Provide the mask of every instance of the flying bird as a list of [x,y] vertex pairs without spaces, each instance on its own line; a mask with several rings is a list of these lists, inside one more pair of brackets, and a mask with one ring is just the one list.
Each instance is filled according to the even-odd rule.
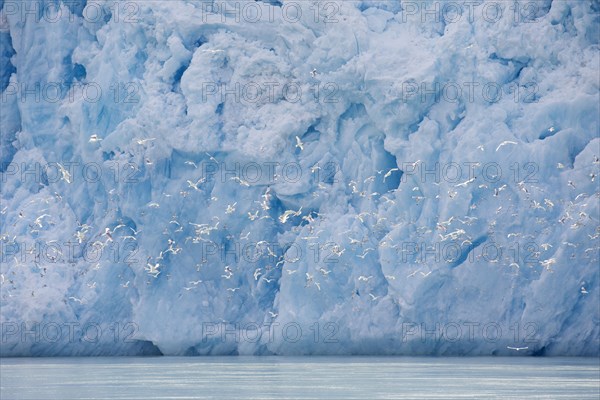
[[57,164],[60,170],[62,177],[63,180],[70,184],[71,182],[71,177],[70,173],[66,170],[62,164],[58,163]]
[[292,216],[299,216],[301,213],[302,207],[300,207],[298,211],[290,210],[286,210],[283,214],[279,216],[279,221],[282,223],[286,223],[288,219]]
[[79,298],[77,298],[72,296],[67,299],[69,299],[79,303],[81,304],[85,303]]
[[294,146],[301,149],[299,150],[304,150],[304,144],[298,136],[295,136],[296,142],[296,146]]
[[113,241],[112,234],[109,228],[107,226],[104,231],[103,236],[107,236],[107,242],[110,241],[112,242]]
[[254,276],[255,281],[259,279],[258,278],[261,274],[262,276],[261,270],[262,270],[261,268],[257,268],[254,272],[253,276]]
[[392,168],[384,175],[383,182],[385,182],[386,178],[390,177],[393,172],[398,171],[399,171],[399,168]]
[[235,207],[237,203],[237,202],[232,203],[234,204],[227,205],[227,207],[225,213],[227,214],[231,214],[235,211]]
[[507,140],[500,143],[496,149],[496,153],[502,147],[509,144],[512,144],[516,145],[518,143],[516,142]]
[[469,184],[475,181],[476,177],[474,177],[466,181],[455,185],[455,187],[465,187]]
[[154,264],[147,263],[147,268],[145,268],[149,275],[153,275],[155,279],[158,275],[162,272],[157,269],[161,266],[160,265],[159,263]]
[[233,177],[229,179],[237,182],[242,186],[249,187],[250,185],[247,181],[240,179],[242,178],[237,177]]
[[148,138],[144,139],[136,139],[136,143],[140,145],[144,145],[149,142],[155,140],[155,138]]
[[200,178],[200,179],[195,182],[195,183],[190,180],[187,180],[189,187],[197,191],[201,191],[200,190],[198,187],[198,186],[206,181],[206,178]]
[[515,347],[507,346],[507,349],[509,349],[517,351],[524,350],[528,349],[528,347]]
[[36,218],[35,222],[33,223],[41,228],[43,226],[42,223],[43,218],[47,217],[51,217],[51,215],[47,214],[43,214]]

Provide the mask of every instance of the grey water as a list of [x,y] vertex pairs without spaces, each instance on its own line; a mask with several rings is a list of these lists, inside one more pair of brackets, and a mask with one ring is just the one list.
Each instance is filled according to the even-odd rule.
[[501,399],[600,399],[600,358],[558,358],[502,357],[462,358],[364,357],[152,357],[133,358],[0,358],[0,399],[61,399],[248,399]]

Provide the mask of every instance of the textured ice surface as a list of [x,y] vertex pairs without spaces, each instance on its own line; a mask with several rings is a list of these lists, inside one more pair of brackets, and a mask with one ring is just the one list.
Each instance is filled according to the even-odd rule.
[[358,1],[338,2],[285,1],[239,2],[230,1],[48,2],[3,2],[0,28],[1,141],[1,314],[3,355],[147,354],[499,354],[598,355],[600,331],[599,223],[599,5],[593,1],[485,2],[457,12],[439,2]]

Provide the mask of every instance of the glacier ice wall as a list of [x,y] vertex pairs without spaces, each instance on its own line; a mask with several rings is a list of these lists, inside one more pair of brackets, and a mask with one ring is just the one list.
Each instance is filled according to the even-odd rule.
[[467,354],[598,355],[600,335],[599,90],[599,6],[593,1],[480,2],[476,4],[397,1],[150,1],[10,2],[1,2],[0,50],[1,126],[1,355],[168,354]]

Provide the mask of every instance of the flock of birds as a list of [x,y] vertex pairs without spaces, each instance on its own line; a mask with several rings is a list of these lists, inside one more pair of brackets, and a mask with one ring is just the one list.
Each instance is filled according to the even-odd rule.
[[[304,274],[305,288],[314,287],[318,292],[340,266],[346,271],[361,270],[360,265],[369,259],[368,264],[395,265],[396,274],[355,274],[356,286],[349,295],[355,298],[366,293],[372,302],[382,299],[383,292],[376,292],[383,281],[389,284],[399,278],[398,272],[405,271],[402,279],[427,278],[436,271],[426,266],[431,263],[412,253],[407,255],[402,245],[407,238],[394,238],[395,228],[403,228],[411,237],[411,241],[430,243],[457,242],[464,246],[472,245],[477,232],[484,226],[488,236],[493,239],[498,227],[498,220],[481,221],[474,215],[455,215],[431,225],[418,226],[416,220],[387,221],[386,217],[380,217],[376,207],[397,207],[403,199],[400,192],[409,191],[417,206],[427,200],[421,182],[411,189],[405,185],[385,193],[369,192],[368,187],[374,183],[384,183],[395,174],[402,174],[400,168],[392,167],[360,180],[353,179],[346,183],[348,194],[372,201],[376,200],[374,210],[357,213],[354,218],[362,229],[348,229],[334,238],[322,234],[326,229],[322,223],[331,217],[312,210],[304,211],[303,206],[278,212],[272,209],[276,192],[270,185],[253,204],[257,205],[255,209],[240,211],[239,201],[226,204],[208,193],[206,177],[185,180],[187,185],[179,191],[179,196],[188,197],[191,192],[203,192],[212,204],[223,204],[223,215],[211,217],[209,222],[184,221],[177,215],[173,215],[164,227],[160,228],[160,220],[150,219],[153,229],[163,229],[165,244],[153,243],[156,255],[148,255],[142,268],[147,276],[146,284],[150,285],[164,275],[169,280],[173,276],[172,266],[193,244],[238,241],[242,243],[253,243],[261,263],[249,275],[249,280],[262,285],[275,284],[284,272],[291,277],[299,271],[299,257],[291,257],[275,245],[252,235],[250,231],[231,234],[237,227],[229,227],[221,220],[244,213],[252,224],[269,219],[271,224],[290,225],[288,231],[294,232],[299,243],[306,242],[305,247],[316,246],[322,257],[314,263],[310,262]],[[580,250],[581,243],[562,242],[564,248],[573,247],[572,259],[580,251],[592,262],[598,262],[600,227],[597,220],[584,210],[597,204],[600,193],[578,193],[571,202],[545,193],[541,189],[524,181],[518,182],[514,190],[505,183],[493,186],[472,178],[450,186],[446,194],[451,199],[459,198],[461,190],[476,185],[479,190],[489,194],[486,199],[498,202],[497,218],[514,218],[521,211],[536,215],[537,235],[526,235],[517,231],[509,233],[504,241],[496,239],[500,244],[511,239],[533,240],[550,233],[554,223],[567,224],[574,231],[590,224],[597,224],[589,240],[596,240],[596,245]],[[79,223],[72,237],[80,245],[89,244],[101,249],[117,241],[124,243],[136,243],[143,232],[118,218],[114,223],[102,228],[94,235],[92,226]],[[194,265],[200,279],[187,280],[181,289],[185,293],[190,293],[209,283],[214,287],[219,286],[215,281],[222,280],[224,289],[230,297],[243,292],[245,274],[235,262],[224,265],[222,273],[209,278],[199,273],[207,269],[207,259]],[[502,262],[510,269],[517,271],[526,266],[531,268],[537,265],[550,272],[557,261],[557,250],[551,243],[542,243],[529,261],[504,259],[488,260],[493,263]],[[58,223],[58,218],[51,215],[48,206],[35,215],[28,215],[24,206],[12,223],[13,228],[21,221],[30,221],[27,225],[31,234],[39,236],[43,230]],[[12,268],[4,268],[0,278],[3,289],[9,284],[11,289],[3,292],[3,300],[18,288],[14,278],[18,258]],[[120,286],[124,289],[136,288],[136,275],[120,274]],[[515,209],[511,197],[525,196],[530,202],[530,210]],[[251,190],[253,185],[236,176],[229,179],[244,189]],[[67,183],[72,183],[72,176],[63,165],[58,164],[63,180]],[[16,241],[16,236],[7,229],[2,232],[0,239],[4,242]],[[552,214],[558,203],[563,211],[556,221],[542,214]],[[47,271],[47,266],[41,266],[39,254],[34,260],[42,278]],[[294,147],[304,152],[306,144],[296,135]],[[500,151],[504,146],[517,145],[515,141],[504,141],[497,146],[496,151]],[[86,285],[90,291],[98,291],[98,283],[89,280]],[[157,209],[163,207],[157,200],[146,204],[146,208]],[[70,296],[66,300],[85,305],[86,299]],[[145,146],[156,139],[136,139],[138,145]],[[57,192],[53,197],[42,200],[62,202],[62,197]],[[63,256],[59,247],[55,246],[58,252],[51,261],[55,262]],[[199,165],[189,159],[184,163],[195,170]],[[439,183],[432,183],[438,187],[436,199],[444,194]],[[103,139],[93,134],[89,142],[98,142]],[[100,270],[102,262],[95,262],[92,270]],[[327,188],[321,181],[316,184],[319,191]],[[152,216],[150,212],[142,209],[140,216]],[[584,295],[590,292],[582,285],[580,292]],[[569,181],[569,190],[576,190],[576,185]],[[135,270],[139,265],[127,263],[130,269]],[[475,203],[469,207],[470,212],[478,209]],[[597,167],[599,163],[597,156],[592,163]],[[593,183],[596,176],[591,172],[590,177]],[[315,166],[310,169],[314,173],[319,167]],[[207,153],[208,158],[217,161],[213,156]],[[162,192],[168,198],[175,195]],[[6,206],[1,214],[8,212]],[[474,233],[468,233],[475,226]],[[271,309],[270,316],[276,315]]]

